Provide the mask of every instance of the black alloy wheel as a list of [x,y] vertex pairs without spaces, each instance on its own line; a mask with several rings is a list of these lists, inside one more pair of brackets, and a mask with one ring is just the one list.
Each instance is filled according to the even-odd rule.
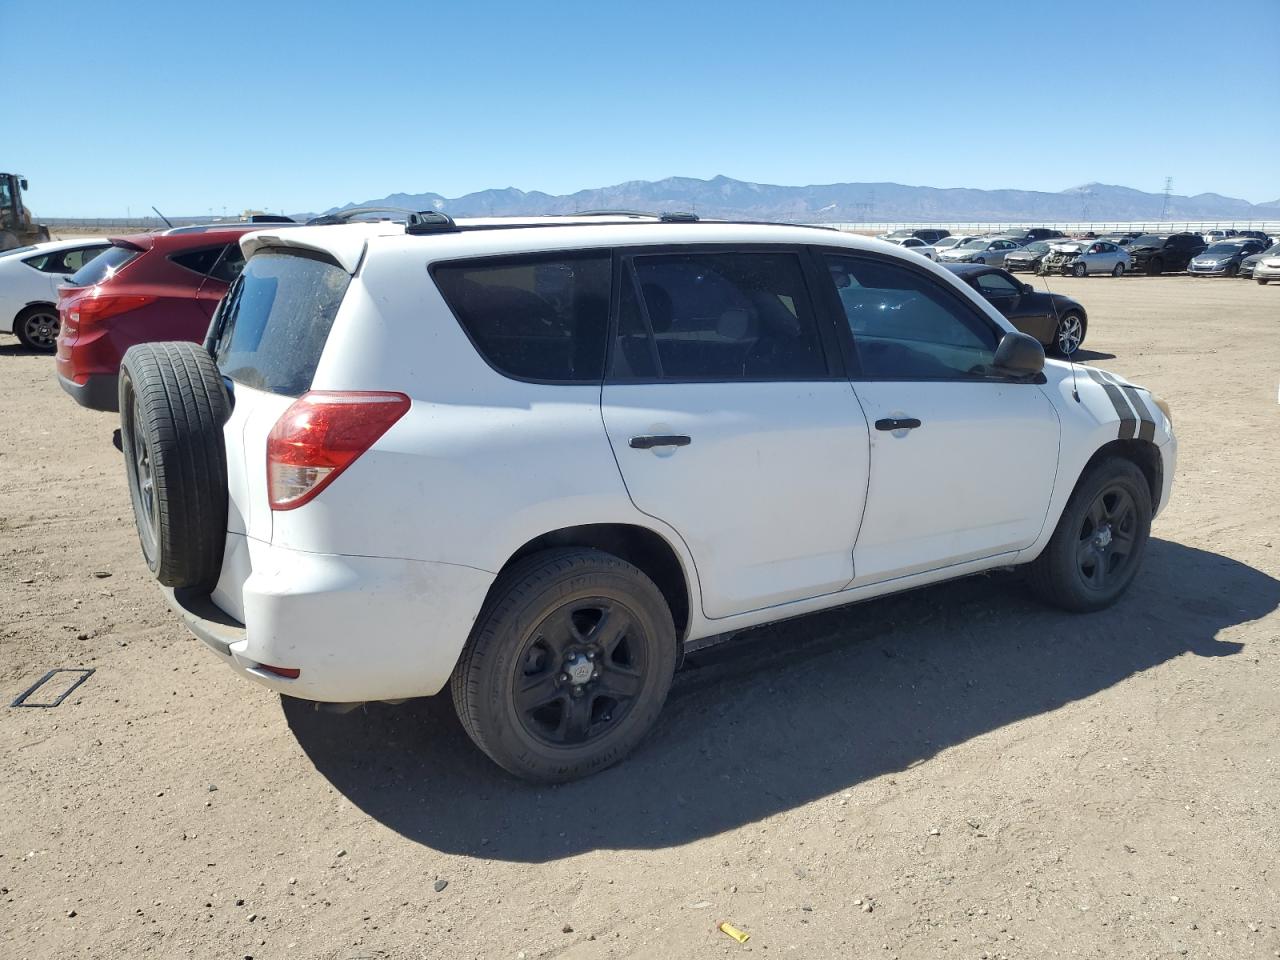
[[20,342],[29,349],[46,353],[55,352],[60,326],[60,320],[56,307],[45,305],[30,307],[23,311],[16,320],[13,329]]
[[1084,582],[1097,592],[1106,592],[1110,585],[1128,576],[1128,566],[1133,560],[1138,524],[1138,510],[1133,495],[1123,485],[1111,485],[1099,493],[1085,513],[1079,532],[1076,555],[1078,570]]
[[647,666],[646,647],[637,617],[618,601],[601,597],[572,601],[551,612],[531,633],[515,663],[516,673],[513,694],[515,710],[527,734],[551,746],[577,745],[605,735],[624,720],[643,688]]

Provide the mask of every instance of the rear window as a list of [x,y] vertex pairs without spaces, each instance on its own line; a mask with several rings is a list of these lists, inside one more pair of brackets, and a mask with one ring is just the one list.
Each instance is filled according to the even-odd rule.
[[446,301],[480,353],[499,372],[518,379],[559,382],[601,382],[603,375],[611,283],[611,261],[609,255],[556,253],[500,261],[445,263],[433,268],[433,275]]
[[86,264],[69,279],[69,284],[77,287],[92,286],[109,279],[139,256],[142,251],[131,247],[113,245]]
[[351,278],[337,263],[305,252],[275,250],[258,253],[249,260],[221,303],[213,324],[216,331],[215,357],[222,374],[247,387],[289,396],[299,396],[310,388],[323,348]]

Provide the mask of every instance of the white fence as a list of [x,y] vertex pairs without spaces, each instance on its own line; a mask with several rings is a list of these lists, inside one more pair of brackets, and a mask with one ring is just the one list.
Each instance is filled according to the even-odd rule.
[[945,229],[954,234],[983,234],[1028,227],[1043,227],[1058,230],[1068,234],[1080,234],[1090,232],[1097,234],[1121,231],[1140,231],[1145,233],[1204,232],[1215,229],[1258,230],[1273,235],[1280,233],[1280,220],[1148,221],[1106,221],[1036,222],[1024,221],[979,221],[851,222],[830,222],[812,224],[856,233],[879,234],[901,229],[938,228]]

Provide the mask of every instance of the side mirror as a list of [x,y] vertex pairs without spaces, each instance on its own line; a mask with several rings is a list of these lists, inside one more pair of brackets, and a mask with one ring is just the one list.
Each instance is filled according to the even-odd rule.
[[1029,283],[1025,283],[1021,285],[1021,292],[1026,295],[1033,294],[1035,291],[1034,287]]
[[29,189],[28,182],[27,178],[21,178],[19,182],[21,190],[26,191]]
[[1031,377],[1043,370],[1045,359],[1044,349],[1038,340],[1024,333],[1018,332],[1005,333],[1000,341],[994,355],[993,366],[1001,372],[1020,377]]

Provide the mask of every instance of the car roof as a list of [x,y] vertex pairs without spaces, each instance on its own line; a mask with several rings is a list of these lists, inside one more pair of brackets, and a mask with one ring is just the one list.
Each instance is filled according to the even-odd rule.
[[353,273],[367,250],[395,247],[425,249],[431,259],[506,255],[573,248],[696,244],[824,244],[872,251],[884,249],[884,241],[815,226],[707,220],[692,222],[663,222],[656,218],[624,217],[582,217],[466,218],[455,220],[455,228],[417,235],[408,234],[404,224],[392,221],[366,221],[298,227],[285,230],[261,228],[242,237],[241,246],[247,256],[264,247],[277,246],[306,248],[329,253],[347,270]]
[[949,262],[944,265],[946,269],[967,280],[980,275],[994,273],[1005,273],[1002,269],[991,265],[968,263],[957,263]]
[[13,250],[0,252],[0,258],[14,255],[21,259],[69,249],[97,245],[110,245],[110,239],[104,236],[84,237],[46,241],[41,242]]

